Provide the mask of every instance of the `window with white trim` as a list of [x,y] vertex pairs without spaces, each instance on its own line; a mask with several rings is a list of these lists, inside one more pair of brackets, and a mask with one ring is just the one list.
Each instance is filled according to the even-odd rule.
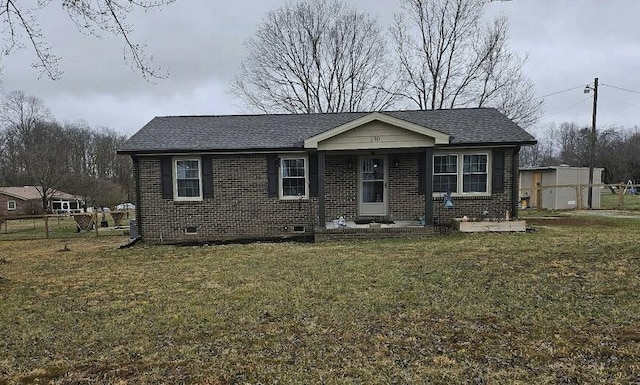
[[446,155],[435,155],[434,158],[433,185],[433,191],[440,193],[457,193],[458,170],[457,166],[458,162],[458,156],[455,154],[448,154]]
[[13,211],[16,210],[17,207],[16,202],[15,200],[11,200],[7,202],[7,208],[9,211]]
[[488,154],[465,154],[463,157],[463,193],[488,193]]
[[450,193],[455,194],[489,194],[489,153],[462,153],[444,154],[433,155],[433,190],[434,194]]
[[303,156],[288,156],[280,158],[280,171],[279,175],[280,195],[280,199],[289,199],[308,198],[308,158]]
[[174,158],[173,166],[174,168],[174,200],[182,200],[186,201],[193,200],[202,200],[202,181],[201,162],[199,158]]

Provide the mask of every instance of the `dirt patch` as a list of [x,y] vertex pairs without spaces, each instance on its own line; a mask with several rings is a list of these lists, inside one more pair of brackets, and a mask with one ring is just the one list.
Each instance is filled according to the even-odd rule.
[[565,226],[584,227],[593,226],[616,227],[620,226],[621,224],[616,222],[614,218],[610,217],[569,216],[565,217],[549,217],[529,218],[525,219],[528,225],[560,226]]
[[640,219],[640,212],[636,211],[614,210],[578,210],[569,212],[569,215],[580,216],[589,216],[615,218],[636,219]]

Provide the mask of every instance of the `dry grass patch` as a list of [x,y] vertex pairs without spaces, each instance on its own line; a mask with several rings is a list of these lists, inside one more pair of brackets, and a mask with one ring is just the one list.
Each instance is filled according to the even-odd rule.
[[0,243],[0,252],[8,262],[0,265],[0,294],[4,309],[0,314],[5,336],[0,342],[0,383],[79,383],[83,382],[252,384],[265,383],[627,383],[640,380],[640,317],[637,311],[640,270],[637,221],[610,219],[581,226],[543,224],[532,234],[472,234],[409,240],[396,240],[315,244],[260,244],[201,247],[141,246],[118,251],[119,238],[74,239],[67,242],[70,252],[59,252],[65,242],[50,240]]

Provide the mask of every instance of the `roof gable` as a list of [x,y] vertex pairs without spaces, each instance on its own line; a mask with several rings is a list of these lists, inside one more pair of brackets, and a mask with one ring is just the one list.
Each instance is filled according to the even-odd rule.
[[[348,133],[364,127],[369,123],[376,122],[381,122],[393,127],[423,136],[426,142],[433,144],[449,144],[449,135],[426,127],[378,112],[374,112],[309,138],[304,141],[304,148],[318,149],[322,142],[326,142]],[[353,141],[349,144],[345,143],[342,146],[334,144],[331,149],[356,149],[364,147],[370,147],[366,143],[372,144],[378,148],[385,148],[384,134],[392,130],[377,130],[382,134],[377,136],[377,132],[373,130],[363,133],[365,137],[363,143],[358,143]],[[390,147],[396,148],[405,147],[396,140],[388,142]],[[416,135],[408,135],[408,137],[413,139],[414,145],[410,147],[415,147]]]

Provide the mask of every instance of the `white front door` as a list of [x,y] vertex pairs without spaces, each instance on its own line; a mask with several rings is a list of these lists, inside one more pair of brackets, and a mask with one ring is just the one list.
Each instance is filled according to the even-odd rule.
[[364,156],[360,157],[359,167],[360,171],[359,176],[360,181],[359,186],[359,204],[361,216],[383,216],[387,215],[387,178],[388,168],[386,156],[381,155],[379,156]]

